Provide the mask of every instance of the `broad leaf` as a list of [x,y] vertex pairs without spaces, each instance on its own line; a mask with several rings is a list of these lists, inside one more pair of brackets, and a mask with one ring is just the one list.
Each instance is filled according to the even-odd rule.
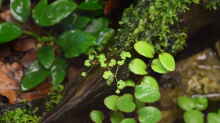
[[137,112],[139,121],[141,122],[139,123],[158,123],[161,119],[161,114],[160,110],[155,107],[149,106],[148,107],[144,107],[139,109]]
[[149,43],[148,43],[145,41],[138,41],[138,42],[134,44],[134,48],[137,52],[138,53],[141,55],[146,57],[147,58],[153,58],[155,53],[155,50],[153,45]]
[[164,73],[170,72],[166,70],[163,66],[159,60],[160,59],[154,59],[152,62],[151,66],[152,70],[156,72],[162,74],[166,74]]
[[220,123],[220,114],[215,113],[211,112],[212,113],[208,113],[207,119],[208,123]]
[[41,67],[38,63],[39,62],[34,62],[29,68],[25,74],[21,81],[21,88],[23,91],[27,91],[36,87],[40,84],[45,81],[50,74],[50,72]]
[[185,123],[204,123],[204,114],[202,112],[195,110],[190,110],[186,112],[185,111],[183,118],[184,116],[184,119]]
[[120,123],[136,123],[136,120],[133,118],[127,118],[123,119]]
[[53,49],[53,47],[51,46],[45,46],[41,47],[38,51],[37,56],[40,63],[47,69],[49,69],[53,63],[55,59],[55,55]]
[[3,22],[5,23],[1,23],[0,26],[0,44],[9,42],[21,36],[22,35],[22,31],[21,28],[14,24],[9,22]]
[[96,110],[92,110],[94,111],[90,112],[90,119],[95,123],[102,123],[102,122],[104,119],[104,114],[100,111]]
[[87,52],[90,48],[92,46],[96,44],[96,38],[92,35],[86,32],[84,32],[77,30],[71,30],[73,31],[64,32],[59,38],[56,42],[63,50],[65,55],[67,58],[71,58],[79,56],[79,55]]
[[100,0],[89,0],[85,2],[83,2],[81,3],[78,8],[81,10],[89,11],[93,11],[102,10],[103,8],[103,7],[99,1]]
[[138,58],[136,58],[132,60],[129,64],[129,70],[135,74],[140,75],[146,75],[147,73],[146,68],[147,70],[147,66],[144,61]]
[[124,118],[124,117],[123,113],[119,112],[112,112],[110,116],[111,123],[120,123]]
[[208,99],[205,97],[194,97],[196,98],[192,98],[195,104],[195,109],[202,111],[207,109],[208,107]]
[[119,97],[117,104],[117,108],[121,111],[124,112],[128,112],[126,113],[130,112],[133,112],[135,110],[136,106],[133,100],[133,96],[130,94],[124,94],[123,96]]
[[50,26],[54,25],[58,23],[69,15],[77,8],[77,4],[72,1],[68,0],[57,0],[49,5],[47,0],[41,0],[36,6],[33,10],[33,17],[36,23],[42,26]]
[[31,0],[11,0],[10,6],[10,10],[14,18],[21,22],[23,22],[27,21],[28,18],[31,12]]
[[120,98],[116,95],[113,95],[109,96],[104,99],[104,103],[107,108],[111,110],[116,111],[117,109],[116,103],[117,105],[118,101],[118,98]]
[[52,64],[51,71],[52,81],[53,85],[57,85],[61,84],[64,80],[65,79],[67,66],[68,66],[65,60],[61,58],[56,58],[53,65]]
[[85,31],[88,32],[92,33],[93,34],[98,36],[99,32],[102,31],[103,31],[103,29],[107,28],[109,23],[108,20],[109,19],[103,18],[99,18],[97,19],[93,19],[92,23],[89,25],[88,26]]
[[182,96],[177,98],[177,103],[182,110],[187,111],[194,109],[196,104],[194,102],[192,98],[186,96]]
[[159,58],[160,62],[166,70],[170,71],[174,71],[175,69],[175,62],[174,58],[171,54],[167,53],[161,53],[160,55],[159,53]]
[[136,99],[140,101],[141,102],[148,103],[152,103],[158,101],[160,99],[160,95],[159,88],[157,81],[153,78],[149,76],[145,77],[144,78],[141,83],[141,84],[136,86],[135,89],[135,95]]

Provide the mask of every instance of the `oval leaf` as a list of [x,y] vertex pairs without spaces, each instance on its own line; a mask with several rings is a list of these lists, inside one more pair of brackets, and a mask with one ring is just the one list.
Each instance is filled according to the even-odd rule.
[[69,15],[77,8],[77,4],[72,1],[68,0],[57,0],[49,5],[47,0],[41,0],[36,6],[33,10],[33,17],[36,23],[42,26],[50,26],[54,25],[58,23]]
[[133,118],[127,118],[125,119],[124,119],[120,122],[123,123],[136,123],[136,120]]
[[118,101],[118,98],[120,98],[116,95],[113,95],[109,96],[104,99],[104,103],[107,108],[111,110],[116,111],[117,110],[117,106],[116,105]]
[[155,107],[149,106],[148,107],[144,107],[139,109],[137,112],[139,121],[141,122],[139,123],[158,123],[161,119],[161,114],[160,110]]
[[153,71],[161,74],[166,74],[164,73],[170,72],[166,70],[162,65],[159,60],[160,59],[154,59],[152,62],[151,67]]
[[40,84],[46,80],[50,73],[50,72],[44,69],[36,62],[32,64],[27,71],[21,81],[21,88],[23,91],[27,91],[36,87]]
[[56,59],[54,63],[51,68],[51,72],[52,80],[53,85],[57,85],[61,84],[64,80],[65,79],[67,66],[68,66],[65,60],[61,58],[56,58]]
[[79,56],[79,55],[87,52],[90,48],[92,46],[96,44],[96,38],[92,35],[86,32],[84,32],[77,30],[71,30],[73,31],[69,31],[62,34],[56,42],[63,50],[66,57],[69,58],[75,57]]
[[123,96],[119,97],[117,105],[117,107],[120,111],[125,112],[133,112],[135,110],[136,106],[134,102],[133,101],[133,96],[130,94],[124,94]]
[[124,118],[124,117],[123,113],[119,112],[112,112],[110,117],[111,123],[120,123]]
[[0,44],[8,42],[13,40],[21,36],[22,35],[22,31],[21,28],[14,24],[9,22],[4,22],[6,23],[1,23],[0,26]]
[[195,110],[190,110],[186,112],[185,111],[183,118],[184,116],[184,119],[185,123],[204,123],[204,114],[202,112]]
[[10,6],[10,10],[14,18],[21,22],[23,22],[27,21],[28,18],[31,12],[31,1],[29,0],[11,0]]
[[147,73],[146,68],[147,70],[147,66],[144,61],[138,58],[136,58],[132,60],[129,64],[129,70],[135,74],[140,75],[146,75]]
[[95,110],[93,110],[90,114],[90,119],[95,123],[102,123],[102,122],[104,119],[104,115],[101,111]]
[[209,112],[207,117],[208,123],[220,123],[220,114],[214,113],[211,112],[210,114]]
[[138,41],[138,42],[134,44],[134,48],[138,54],[139,53],[141,55],[146,57],[147,58],[153,58],[155,53],[155,50],[153,45],[149,43],[148,43],[145,41]]
[[191,110],[195,108],[195,104],[192,98],[190,98],[186,96],[182,96],[177,98],[177,103],[182,110],[187,111]]
[[160,55],[159,53],[159,58],[160,62],[166,70],[170,71],[174,71],[175,69],[175,62],[174,58],[171,54],[167,53],[161,53]]
[[141,102],[148,103],[152,103],[158,101],[160,99],[160,95],[159,88],[157,81],[153,78],[149,76],[145,77],[144,78],[141,83],[141,84],[136,86],[135,89],[135,95],[136,99],[140,101]]
[[47,69],[49,69],[53,63],[55,59],[55,55],[53,49],[53,47],[51,46],[45,46],[41,47],[38,51],[37,56],[40,63]]

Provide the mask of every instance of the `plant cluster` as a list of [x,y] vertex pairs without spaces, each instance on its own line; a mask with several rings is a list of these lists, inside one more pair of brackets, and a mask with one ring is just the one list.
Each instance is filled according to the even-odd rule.
[[35,114],[35,112],[34,112],[29,109],[30,110],[26,109],[18,108],[17,109],[5,112],[0,116],[0,122],[3,123],[39,123],[41,119],[40,117]]
[[[191,98],[186,96],[185,96],[178,97],[177,102],[177,103],[182,110],[184,110],[184,114],[183,116],[185,123],[205,123],[205,115],[202,111],[206,110],[208,107],[208,99],[204,97],[197,97]],[[220,121],[220,112],[218,111],[217,113],[213,112],[209,112],[207,116],[207,123],[219,123]]]

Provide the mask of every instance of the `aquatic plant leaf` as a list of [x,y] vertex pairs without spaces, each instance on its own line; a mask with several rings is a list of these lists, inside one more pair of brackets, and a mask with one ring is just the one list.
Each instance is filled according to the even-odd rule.
[[58,57],[58,58],[55,59],[54,63],[51,68],[51,74],[52,80],[52,84],[56,86],[60,84],[64,81],[66,74],[66,70],[68,65],[66,61],[63,59]]
[[155,107],[151,106],[147,106],[149,107],[144,107],[139,109],[137,112],[138,116],[138,121],[139,119],[140,123],[158,123],[161,119],[161,114],[160,110]]
[[133,73],[139,75],[146,75],[147,73],[146,68],[147,70],[147,66],[144,61],[138,58],[136,58],[132,60],[129,64],[129,70]]
[[182,110],[187,111],[191,110],[195,108],[195,104],[192,98],[186,96],[182,96],[177,98],[177,103]]
[[184,116],[184,119],[185,123],[204,123],[204,114],[202,112],[195,110],[190,110],[185,112],[183,118]]
[[163,66],[159,60],[160,59],[154,59],[152,62],[151,67],[153,71],[161,74],[166,74],[164,73],[170,72],[166,70]]
[[153,77],[147,76],[145,77],[144,77],[140,85],[137,85],[135,88],[135,92],[134,94],[136,99],[140,101],[141,102],[148,103],[152,103],[157,101],[161,98],[160,97],[159,87],[157,82]]
[[49,69],[53,63],[55,59],[55,56],[54,51],[52,46],[44,46],[42,47],[38,50],[37,55],[39,62],[47,69]]
[[10,10],[14,18],[21,22],[26,22],[29,16],[30,16],[31,10],[31,0],[11,0],[10,3]]
[[96,44],[96,38],[92,35],[90,33],[79,31],[81,30],[70,30],[72,31],[65,32],[62,34],[56,42],[63,50],[65,55],[67,58],[71,58],[79,56],[79,55],[87,52],[91,47],[92,46]]
[[104,103],[107,108],[111,110],[116,111],[117,110],[117,106],[116,105],[118,101],[118,98],[120,98],[116,95],[113,95],[109,96],[104,99]]
[[124,95],[119,97],[117,104],[118,111],[119,110],[123,112],[128,112],[126,113],[130,112],[133,112],[135,110],[136,106],[134,102],[133,101],[133,96],[130,94],[124,94]]
[[21,81],[21,87],[22,91],[27,91],[36,87],[40,84],[45,81],[50,74],[50,72],[41,67],[38,62],[34,62],[28,69]]
[[136,123],[136,120],[133,118],[127,118],[123,119],[120,123]]
[[98,1],[100,0],[88,0],[90,1],[83,2],[80,4],[78,8],[81,10],[88,11],[93,11],[102,10],[103,8],[102,4]]
[[119,112],[112,112],[110,116],[111,123],[120,123],[124,118],[124,117],[123,113]]
[[207,119],[208,123],[220,123],[220,114],[214,113],[215,112],[212,112],[208,113]]
[[77,8],[77,4],[75,2],[68,0],[58,0],[54,2],[49,5],[47,0],[41,0],[32,11],[33,17],[36,23],[40,25],[41,26],[51,26],[58,23],[69,15]]
[[22,31],[21,28],[14,24],[9,22],[3,22],[5,23],[1,23],[0,26],[0,44],[9,42],[21,36],[22,35]]
[[194,97],[196,98],[192,98],[195,104],[195,109],[201,111],[206,110],[208,107],[208,99],[205,97]]
[[90,119],[95,123],[102,123],[104,119],[104,115],[101,111],[95,110],[94,110],[90,112]]
[[164,53],[159,54],[159,58],[160,62],[166,70],[170,71],[174,71],[175,69],[175,62],[174,58],[171,54],[167,53],[164,52]]
[[155,50],[153,45],[149,43],[148,43],[145,41],[139,41],[134,44],[134,48],[138,54],[139,53],[141,55],[146,57],[147,58],[153,58],[155,53]]

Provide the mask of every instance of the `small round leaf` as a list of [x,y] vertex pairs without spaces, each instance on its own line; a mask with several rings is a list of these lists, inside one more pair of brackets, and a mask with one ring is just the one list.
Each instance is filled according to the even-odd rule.
[[190,110],[186,112],[185,111],[183,118],[184,116],[184,119],[185,123],[204,123],[204,114],[202,112],[195,110]]
[[119,112],[113,112],[112,114],[111,112],[110,121],[111,119],[111,123],[120,123],[124,118],[124,117],[123,113]]
[[169,71],[174,71],[175,69],[175,62],[174,58],[171,54],[167,53],[162,53],[160,54],[159,55],[159,59],[164,68]]
[[107,108],[111,110],[116,111],[117,109],[116,103],[117,105],[118,101],[118,98],[120,98],[116,95],[113,95],[109,96],[104,99],[104,103]]
[[136,123],[136,120],[132,118],[125,118],[127,119],[123,119],[120,123]]
[[138,120],[139,118],[140,123],[158,123],[161,119],[161,114],[160,110],[155,107],[150,106],[141,108],[137,111],[138,115]]
[[90,119],[95,123],[102,123],[102,122],[104,119],[104,114],[100,111],[96,110],[92,110],[94,111],[90,112]]
[[220,123],[220,114],[214,113],[211,112],[210,114],[209,112],[207,117],[208,123]]
[[194,97],[196,98],[192,98],[195,104],[195,109],[202,111],[207,109],[208,107],[208,99],[205,97]]
[[133,101],[133,96],[130,94],[124,94],[123,96],[119,97],[117,104],[117,107],[120,111],[125,112],[133,112],[135,110],[136,106],[134,102]]
[[138,41],[138,42],[134,44],[134,48],[137,52],[138,53],[141,55],[146,57],[147,58],[153,58],[155,53],[155,50],[153,45],[149,43],[148,43],[145,41]]
[[151,66],[152,70],[156,72],[161,74],[165,74],[166,73],[170,71],[168,71],[164,68],[159,60],[160,59],[154,59],[152,62]]
[[135,74],[140,75],[146,75],[147,73],[146,68],[147,70],[147,66],[144,61],[138,58],[136,58],[132,60],[129,64],[129,70]]
[[195,108],[195,104],[192,98],[190,98],[186,96],[182,96],[177,98],[177,103],[182,110],[187,111],[191,110]]

